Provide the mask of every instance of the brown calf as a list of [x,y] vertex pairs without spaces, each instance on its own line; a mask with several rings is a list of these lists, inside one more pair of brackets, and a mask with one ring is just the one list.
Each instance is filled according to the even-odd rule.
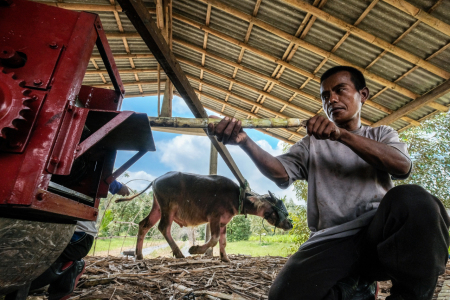
[[[171,226],[173,221],[182,226],[196,226],[210,222],[211,239],[202,246],[192,246],[189,250],[189,254],[204,254],[209,247],[214,247],[219,241],[221,261],[229,261],[225,251],[226,241],[226,226],[235,215],[239,214],[240,196],[239,186],[231,180],[223,176],[211,175],[207,176],[177,172],[169,172],[153,180],[153,206],[148,216],[139,223],[139,230],[136,251],[137,259],[143,259],[142,250],[144,238],[147,232],[160,220],[158,228],[169,244],[175,257],[180,258],[184,257],[171,235]],[[285,230],[292,230],[292,224],[287,218],[287,211],[281,200],[276,200],[272,194],[260,196],[254,193],[246,193],[241,206],[241,214],[247,214],[256,215],[264,218],[272,225]]]

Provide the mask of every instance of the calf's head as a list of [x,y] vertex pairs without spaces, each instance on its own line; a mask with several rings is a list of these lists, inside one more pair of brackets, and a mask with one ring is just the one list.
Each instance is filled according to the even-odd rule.
[[256,209],[256,215],[263,217],[270,224],[278,228],[286,230],[291,230],[293,227],[291,220],[289,220],[287,210],[282,200],[276,198],[274,194],[269,191],[269,195],[259,195],[255,193],[246,193],[246,198],[253,204]]

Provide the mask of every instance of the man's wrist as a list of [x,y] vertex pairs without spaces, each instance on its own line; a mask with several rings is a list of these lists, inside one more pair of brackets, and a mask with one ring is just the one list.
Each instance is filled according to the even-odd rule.
[[343,128],[339,128],[340,132],[340,137],[336,140],[345,144],[351,138],[352,134],[352,133],[347,130]]
[[250,137],[247,134],[244,140],[243,138],[243,142],[242,140],[240,144],[239,142],[239,145],[243,150],[248,149],[252,141]]

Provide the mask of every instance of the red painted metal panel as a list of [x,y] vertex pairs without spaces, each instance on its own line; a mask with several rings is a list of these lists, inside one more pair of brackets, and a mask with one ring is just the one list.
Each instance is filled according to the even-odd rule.
[[97,109],[117,111],[120,110],[121,101],[119,101],[119,97],[122,97],[116,91],[88,86],[83,85],[79,91],[78,98],[84,106],[86,108],[93,109]]
[[72,164],[74,160],[75,152],[79,150],[77,146],[80,140],[83,130],[85,122],[89,112],[89,110],[68,105],[64,117],[56,142],[47,165],[47,171],[50,173],[60,175],[69,175],[71,170]]
[[[107,197],[108,185],[105,180],[112,174],[117,149],[126,144],[127,150],[154,151],[154,144],[146,115],[129,112],[118,112],[122,102],[124,90],[99,18],[96,14],[70,11],[24,0],[7,0],[0,8],[0,38],[2,51],[0,57],[0,165],[2,169],[2,179],[0,183],[0,212],[2,216],[37,217],[75,219],[95,220],[100,197]],[[94,46],[98,47],[116,91],[80,87]],[[135,142],[131,143],[126,139],[120,139],[132,131]],[[85,108],[74,107],[78,96]],[[138,130],[133,130],[133,126],[139,126]],[[135,125],[130,119],[138,121]]]
[[75,24],[77,23],[79,13],[60,9],[32,2],[14,0],[11,5],[0,8],[0,40],[16,51],[25,55],[27,60],[24,67],[17,69],[7,68],[7,71],[15,72],[18,77],[24,80],[27,87],[41,89],[46,89],[50,86],[52,75],[54,71],[59,57],[63,48],[69,44]]

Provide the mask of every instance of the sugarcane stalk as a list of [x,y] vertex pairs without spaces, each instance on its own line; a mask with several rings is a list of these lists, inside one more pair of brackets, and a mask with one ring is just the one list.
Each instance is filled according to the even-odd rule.
[[[190,118],[168,117],[148,117],[151,127],[169,127],[192,128],[207,128],[209,123],[216,125],[221,121],[221,119],[211,118]],[[259,119],[240,119],[243,128],[281,128],[302,127],[306,127],[307,119],[290,118],[288,119],[277,118]]]

